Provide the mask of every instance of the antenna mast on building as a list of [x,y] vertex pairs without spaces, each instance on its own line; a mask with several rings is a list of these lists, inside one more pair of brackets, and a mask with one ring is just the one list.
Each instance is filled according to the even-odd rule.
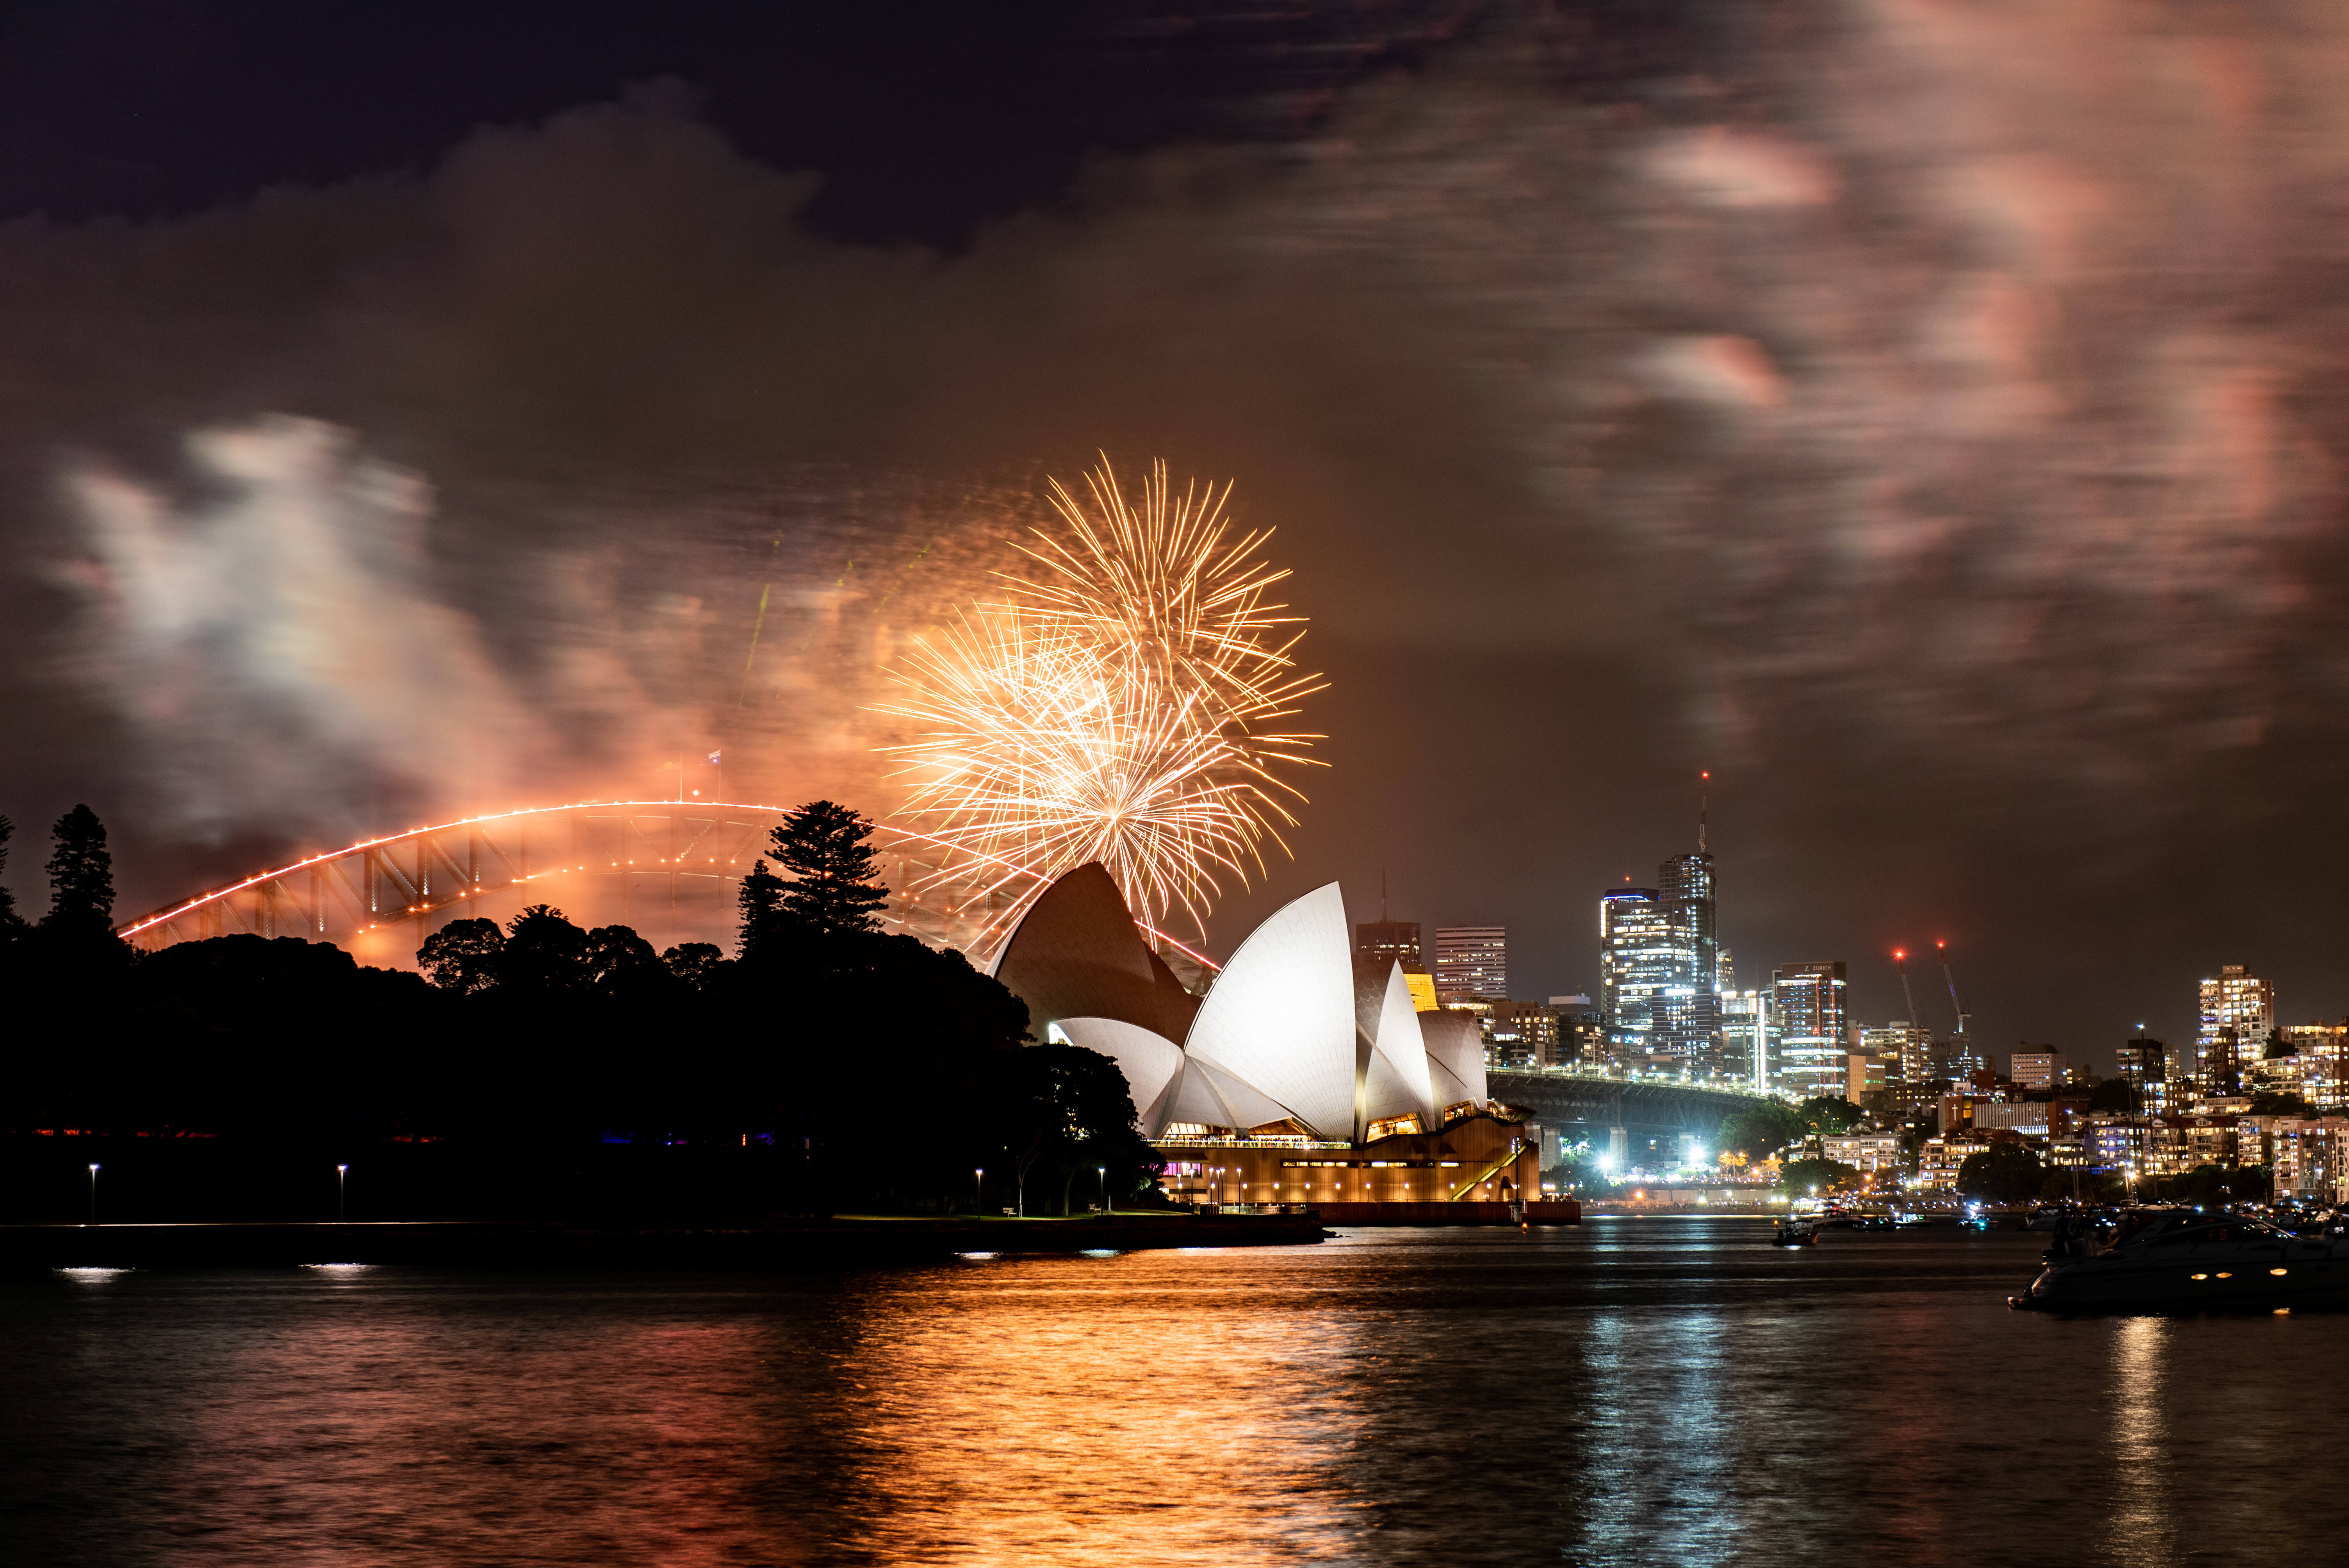
[[1905,950],[1896,948],[1894,954],[1907,1004],[1909,1025],[1912,1030],[1920,1029],[1917,1009],[1909,977],[1907,972],[1905,961],[1906,957]]
[[1709,810],[1709,769],[1701,773],[1699,841],[1699,851],[1700,854],[1707,852],[1707,835]]
[[1961,1037],[1967,1037],[1970,1016],[1959,995],[1946,954],[1946,941],[1937,941],[1936,945],[1939,952],[1951,998],[1957,1020],[1957,1033]]

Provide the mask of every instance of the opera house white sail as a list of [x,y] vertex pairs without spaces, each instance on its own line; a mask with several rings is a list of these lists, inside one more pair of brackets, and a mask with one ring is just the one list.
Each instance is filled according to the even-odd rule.
[[1261,1130],[1289,1123],[1315,1139],[1355,1141],[1374,1127],[1434,1128],[1446,1107],[1485,1099],[1482,1036],[1469,1015],[1417,1014],[1398,964],[1356,967],[1338,883],[1326,884],[1283,907],[1249,934],[1202,998],[1190,996],[1140,934],[1108,874],[1096,863],[1063,874],[1040,897],[998,956],[990,972],[1028,1004],[1038,1037],[1049,1030],[1120,1062],[1148,1137],[1181,1123]]

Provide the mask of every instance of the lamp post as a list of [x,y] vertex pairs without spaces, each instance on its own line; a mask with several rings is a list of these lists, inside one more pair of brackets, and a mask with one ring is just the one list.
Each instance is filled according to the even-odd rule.
[[1097,1166],[1097,1178],[1098,1192],[1102,1212],[1106,1213],[1110,1211],[1106,1201],[1105,1176],[1105,1166]]
[[975,1186],[975,1212],[983,1215],[983,1168],[978,1168],[974,1170]]
[[345,1222],[347,1214],[346,1199],[346,1184],[348,1167],[347,1163],[338,1163],[336,1167],[337,1174],[337,1223]]
[[98,1162],[90,1162],[88,1167],[90,1180],[89,1199],[89,1224],[95,1226],[98,1222],[98,1176],[101,1166]]

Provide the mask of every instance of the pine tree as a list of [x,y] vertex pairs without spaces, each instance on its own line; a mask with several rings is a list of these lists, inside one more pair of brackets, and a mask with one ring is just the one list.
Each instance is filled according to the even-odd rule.
[[738,956],[751,960],[773,946],[779,934],[783,883],[769,871],[765,859],[759,859],[741,882],[738,896],[740,916],[738,935]]
[[802,808],[792,820],[773,830],[772,842],[777,858],[792,877],[781,890],[779,912],[784,923],[819,939],[880,931],[875,913],[885,904],[887,890],[879,881],[875,852],[866,842],[873,829],[844,806],[820,799]]
[[[0,941],[9,940],[25,923],[16,910],[14,894],[4,883],[0,883]],[[0,815],[0,875],[5,873],[8,853],[7,843],[13,833],[13,821],[4,815]]]
[[58,820],[52,829],[55,850],[46,867],[52,885],[51,909],[43,924],[57,928],[106,929],[110,925],[115,895],[106,830],[98,817],[86,804],[78,804]]

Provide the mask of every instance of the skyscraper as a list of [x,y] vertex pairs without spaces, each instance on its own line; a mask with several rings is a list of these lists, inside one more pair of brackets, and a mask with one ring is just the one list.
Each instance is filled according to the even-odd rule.
[[1446,1006],[1475,996],[1506,998],[1506,927],[1437,928],[1433,970],[1437,998]]
[[2115,1048],[2118,1075],[2131,1086],[2136,1097],[2135,1109],[2144,1110],[2160,1109],[2166,1099],[2166,1079],[2168,1052],[2164,1041],[2140,1035]]
[[1658,1002],[1675,971],[1675,954],[1670,914],[1653,889],[1626,887],[1608,891],[1599,903],[1601,946],[1600,1006],[1609,1053],[1623,1065],[1644,1065],[1652,1047]]
[[1937,1092],[1930,1088],[1937,1078],[1934,1070],[1934,1037],[1930,1031],[1912,1022],[1897,1022],[1863,1030],[1862,1051],[1881,1057],[1886,1062],[1888,1087],[1893,1090],[1896,1100],[1906,1106],[1919,1103]]
[[2198,1032],[2192,1074],[2197,1087],[2205,1094],[2231,1094],[2239,1091],[2242,1067],[2261,1058],[2275,1016],[2272,984],[2251,975],[2244,965],[2223,965],[2219,977],[2200,982]]
[[1651,1049],[1695,1070],[1711,1070],[1719,1065],[1721,1050],[1721,1005],[1717,992],[1718,963],[1713,857],[1702,848],[1668,860],[1660,867],[1658,898],[1668,923],[1671,951],[1670,971],[1659,1000],[1651,1033]]
[[1398,960],[1407,973],[1423,971],[1420,923],[1382,921],[1359,923],[1355,925],[1355,956],[1377,961]]
[[1848,1017],[1846,995],[1846,966],[1840,960],[1781,965],[1773,974],[1773,1001],[1779,1028],[1778,1087],[1800,1099],[1841,1096],[1845,1083],[1844,1057],[1847,1054]]
[[1777,1055],[1777,1027],[1772,1013],[1772,991],[1724,991],[1722,995],[1723,1070],[1758,1093],[1766,1093],[1775,1086],[1772,1076]]

